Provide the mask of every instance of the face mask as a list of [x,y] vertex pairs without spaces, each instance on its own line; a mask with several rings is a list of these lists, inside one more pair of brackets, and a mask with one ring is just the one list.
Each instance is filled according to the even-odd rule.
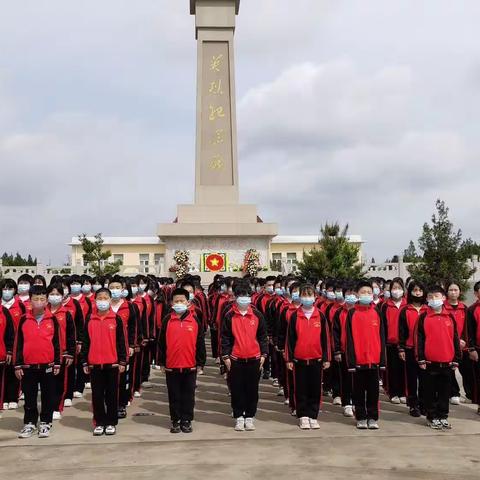
[[76,295],[80,293],[81,291],[81,285],[77,284],[72,284],[71,287],[71,293],[74,295]]
[[69,291],[68,288],[64,288],[63,291],[64,297],[67,297],[69,295]]
[[103,289],[104,288],[108,289],[109,287],[108,283],[106,283],[103,285]]
[[220,288],[221,293],[222,292],[226,292],[227,291],[227,287],[226,284],[222,284]]
[[113,299],[119,299],[121,298],[122,290],[120,289],[111,289],[110,291]]
[[101,285],[93,285],[93,291],[95,292],[99,290],[101,287],[102,289]]
[[243,306],[243,307],[247,306],[251,304],[251,298],[247,296],[239,296],[236,301],[239,306]]
[[293,292],[291,295],[292,301],[297,302],[297,304],[300,300],[300,296],[299,292]]
[[110,307],[110,301],[106,300],[96,300],[96,305],[98,310],[102,312],[108,311]]
[[360,295],[358,300],[360,304],[366,306],[366,305],[370,305],[373,301],[373,295],[365,294],[367,295]]
[[283,292],[284,293],[282,288],[276,288],[275,291],[276,295],[283,296]]
[[195,296],[194,293],[189,293],[189,300],[190,302],[194,300]]
[[438,309],[442,307],[444,302],[443,301],[442,299],[432,299],[428,301],[428,306],[433,309]]
[[187,311],[187,305],[179,303],[177,303],[173,305],[172,308],[177,314],[181,315]]
[[344,296],[343,298],[343,293],[341,292],[335,292],[335,296],[336,300],[343,300]]
[[8,289],[10,290],[3,290],[2,292],[2,296],[3,300],[7,302],[11,300],[12,299],[14,295],[14,290],[12,289]]
[[377,296],[380,294],[380,288],[376,287],[374,287],[373,290],[374,295]]
[[53,306],[57,306],[60,304],[61,304],[63,297],[60,295],[59,295],[52,294],[48,296],[48,302]]
[[18,286],[18,290],[19,294],[24,294],[29,292],[30,290],[30,285],[28,284],[19,284]]
[[91,285],[83,285],[81,288],[82,292],[86,294],[90,293],[92,289]]
[[415,303],[423,303],[423,296],[416,296],[412,294],[411,299],[412,302]]
[[386,290],[384,293],[384,298],[388,299],[392,296],[391,295],[390,291]]
[[121,294],[122,298],[127,298],[128,296],[128,291],[127,289],[123,289]]
[[145,291],[146,285],[144,284],[140,284],[138,287],[138,291],[141,293],[143,293]]
[[393,299],[398,300],[402,298],[404,293],[402,289],[393,289],[395,290],[391,290],[391,296]]
[[45,308],[46,306],[46,302],[45,300],[41,300],[39,301],[32,301],[32,308],[35,310],[41,310]]
[[329,300],[335,300],[336,297],[335,292],[328,291],[327,293],[326,291],[326,298]]
[[256,287],[256,292],[259,293],[261,292],[261,287],[259,286]]
[[137,295],[137,294],[139,291],[138,287],[133,287],[131,288],[132,292],[132,295]]
[[304,307],[308,308],[312,307],[315,301],[315,299],[310,297],[301,297],[301,302]]
[[316,287],[316,289],[315,289],[318,294],[322,293],[321,292],[321,288],[320,287]]
[[266,289],[265,289],[267,293],[272,294],[274,293],[274,289],[273,286],[268,286],[270,287],[266,287]]
[[352,294],[345,296],[345,301],[346,303],[351,305],[357,303],[358,300],[356,295]]

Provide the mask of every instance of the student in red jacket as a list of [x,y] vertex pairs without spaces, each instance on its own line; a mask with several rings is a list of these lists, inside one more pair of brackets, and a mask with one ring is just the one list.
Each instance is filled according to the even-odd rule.
[[423,399],[422,386],[420,371],[415,354],[415,333],[419,316],[426,310],[426,294],[424,286],[420,283],[414,280],[409,283],[407,290],[407,305],[400,310],[399,319],[399,356],[401,360],[405,362],[407,395],[407,403],[410,415],[414,417],[420,417],[424,406],[420,404],[419,399]]
[[330,331],[327,319],[315,305],[315,290],[313,285],[305,284],[300,289],[300,295],[302,306],[292,314],[288,327],[287,340],[287,368],[294,371],[295,387],[295,401],[297,418],[301,429],[316,429],[320,428],[317,420],[321,401],[322,379],[322,371],[330,367]]
[[231,404],[235,421],[235,431],[255,431],[254,419],[257,409],[259,395],[258,392],[261,369],[268,354],[268,341],[265,321],[263,316],[251,303],[250,289],[248,284],[241,282],[236,284],[235,289],[236,301],[225,317],[222,325],[221,338],[222,357],[228,372],[231,391]]
[[422,314],[418,320],[416,342],[416,352],[418,364],[424,372],[423,379],[424,403],[427,415],[427,425],[434,429],[450,429],[451,426],[448,421],[449,407],[449,399],[451,384],[451,370],[457,368],[461,357],[461,351],[454,317],[443,307],[446,299],[445,290],[441,287],[437,286],[427,289],[428,310]]
[[170,433],[192,433],[191,423],[194,417],[195,393],[197,373],[197,368],[203,368],[206,360],[206,354],[204,338],[204,330],[202,324],[194,314],[193,310],[189,309],[189,291],[178,287],[172,294],[172,310],[163,318],[158,347],[159,357],[159,364],[165,369],[168,394],[170,415],[172,424]]
[[373,302],[373,287],[369,281],[360,281],[356,288],[358,302],[353,309],[349,311],[346,322],[346,356],[349,369],[353,374],[353,398],[358,429],[378,429],[379,410],[378,406],[379,396],[379,369],[385,369],[385,343],[384,324],[378,311]]
[[93,435],[115,435],[118,422],[118,403],[119,377],[125,370],[127,360],[126,343],[123,322],[120,316],[111,309],[111,291],[105,288],[100,288],[95,294],[95,306],[87,317],[83,332],[82,355],[82,363],[86,375],[90,374],[91,383],[94,428]]
[[398,337],[399,331],[398,322],[400,311],[406,304],[404,296],[404,283],[402,279],[398,277],[393,279],[390,285],[390,290],[391,298],[381,305],[381,312],[384,324],[387,345],[386,349],[387,353],[386,390],[392,404],[407,403],[406,395],[405,374],[405,363],[400,360],[398,353],[399,340]]
[[467,313],[467,322],[468,340],[467,345],[469,353],[469,358],[472,362],[473,368],[473,380],[472,399],[478,406],[477,412],[480,416],[480,365],[479,361],[480,343],[480,281],[475,283],[474,288],[474,294],[476,298],[476,302],[469,307]]
[[50,436],[53,415],[55,392],[55,380],[54,376],[59,374],[60,368],[60,356],[59,329],[57,320],[47,308],[47,292],[43,286],[34,286],[29,290],[31,310],[21,317],[14,346],[15,356],[14,360],[16,377],[22,382],[25,403],[24,426],[19,434],[19,438],[29,438],[35,433],[39,414],[37,404],[38,391],[40,385],[41,399],[40,424],[38,430],[38,437],[43,438]]
[[[467,339],[467,329],[466,322],[467,306],[460,300],[462,293],[459,285],[456,281],[451,281],[446,285],[447,299],[444,305],[446,310],[454,316],[455,320],[462,353],[462,358],[459,365],[459,371],[462,377],[462,383],[466,394],[466,398],[472,399],[473,370],[472,365],[468,356]],[[456,378],[455,371],[451,370],[451,382],[450,403],[453,405],[460,405],[460,388]]]
[[29,292],[33,283],[33,277],[26,273],[19,276],[18,281],[18,288],[17,286],[18,293],[18,297],[25,306],[28,311],[31,307],[30,302],[30,296]]
[[5,385],[5,374],[7,366],[11,365],[14,339],[15,336],[13,323],[9,310],[2,306],[0,306],[0,412],[3,408]]

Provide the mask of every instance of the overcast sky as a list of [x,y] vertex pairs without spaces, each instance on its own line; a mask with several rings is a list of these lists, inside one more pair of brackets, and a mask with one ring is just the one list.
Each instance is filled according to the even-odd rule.
[[[404,250],[410,239],[418,238],[423,222],[430,218],[437,196],[447,201],[453,220],[465,233],[480,242],[480,36],[478,28],[479,0],[242,0],[236,33],[236,57],[241,201],[258,204],[263,220],[278,222],[280,234],[316,234],[324,221],[349,222],[350,233],[363,235],[366,255],[380,261]],[[177,203],[193,202],[196,50],[194,27],[187,0],[77,0],[0,0],[0,251],[30,253],[45,262],[63,262],[70,249],[65,245],[78,233],[113,235],[154,235],[157,223],[174,220]]]

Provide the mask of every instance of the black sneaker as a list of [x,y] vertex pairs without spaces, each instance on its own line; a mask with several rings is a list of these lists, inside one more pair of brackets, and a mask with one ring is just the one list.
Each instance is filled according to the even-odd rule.
[[125,419],[127,416],[127,412],[126,408],[122,407],[118,409],[118,418],[121,419]]
[[172,422],[172,425],[170,429],[170,433],[174,433],[174,434],[182,432],[181,431],[180,422],[178,421],[174,421],[176,422]]
[[416,418],[421,417],[421,413],[419,408],[417,407],[410,407],[409,413],[410,415],[411,416]]
[[181,424],[181,431],[184,433],[192,433],[193,429],[190,421],[183,421]]
[[270,378],[270,372],[268,371],[264,371],[263,373],[263,377],[261,377],[265,380],[271,379]]

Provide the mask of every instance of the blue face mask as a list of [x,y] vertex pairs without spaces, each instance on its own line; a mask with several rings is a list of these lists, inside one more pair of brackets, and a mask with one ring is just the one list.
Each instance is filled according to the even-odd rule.
[[335,296],[336,300],[343,300],[344,296],[343,298],[343,293],[341,292],[335,292]]
[[110,306],[110,302],[107,300],[96,300],[96,304],[97,308],[100,312],[104,312],[109,310]]
[[391,294],[389,290],[385,290],[387,291],[384,291],[384,298],[389,299],[391,296]]
[[123,298],[129,297],[128,296],[129,293],[127,289],[123,289],[121,295],[122,299]]
[[293,292],[291,295],[292,301],[299,303],[300,301],[300,296],[299,292]]
[[226,284],[222,284],[220,288],[221,293],[222,292],[226,292],[227,291],[227,287]]
[[304,307],[309,308],[313,306],[315,302],[315,299],[311,297],[301,297],[301,302]]
[[3,290],[2,292],[2,296],[3,300],[7,302],[11,300],[12,299],[14,295],[14,290],[12,289],[8,289],[10,290]]
[[137,294],[139,291],[138,287],[131,287],[132,293],[132,295],[137,295]]
[[194,293],[189,293],[189,300],[191,303],[192,299],[193,301],[195,297]]
[[269,286],[265,288],[265,291],[270,294],[273,294],[274,292],[274,288],[273,286]]
[[77,294],[81,293],[81,285],[77,284],[72,284],[71,287],[71,294],[75,295],[79,295]]
[[173,303],[172,309],[179,315],[180,315],[184,314],[187,310],[187,308],[188,308],[186,304],[178,303],[174,304]]
[[336,298],[335,292],[328,291],[327,293],[326,291],[326,298],[329,300],[335,300]]
[[283,296],[284,293],[282,288],[276,288],[275,291],[276,295]]
[[367,294],[363,295],[360,295],[358,299],[359,303],[360,304],[366,306],[370,305],[373,301],[373,295]]
[[111,294],[113,299],[120,299],[122,295],[122,290],[120,289],[111,289]]
[[345,296],[345,301],[346,303],[351,305],[357,303],[358,300],[356,295],[352,294]]
[[18,293],[20,294],[24,294],[29,292],[30,290],[30,285],[28,284],[19,284],[18,287]]
[[376,287],[374,287],[373,290],[374,295],[376,296],[380,295],[380,288]]
[[438,309],[442,307],[444,303],[442,299],[432,299],[428,301],[428,306],[433,309]]
[[247,296],[240,296],[238,297],[237,297],[236,301],[239,306],[243,307],[247,306],[251,304],[251,298]]
[[93,291],[95,292],[99,290],[101,287],[102,289],[102,286],[97,284],[95,285],[93,285]]
[[143,293],[145,291],[146,285],[144,284],[140,284],[138,287],[138,292]]
[[91,285],[83,285],[81,288],[82,293],[88,294],[89,293],[90,293],[92,288]]

